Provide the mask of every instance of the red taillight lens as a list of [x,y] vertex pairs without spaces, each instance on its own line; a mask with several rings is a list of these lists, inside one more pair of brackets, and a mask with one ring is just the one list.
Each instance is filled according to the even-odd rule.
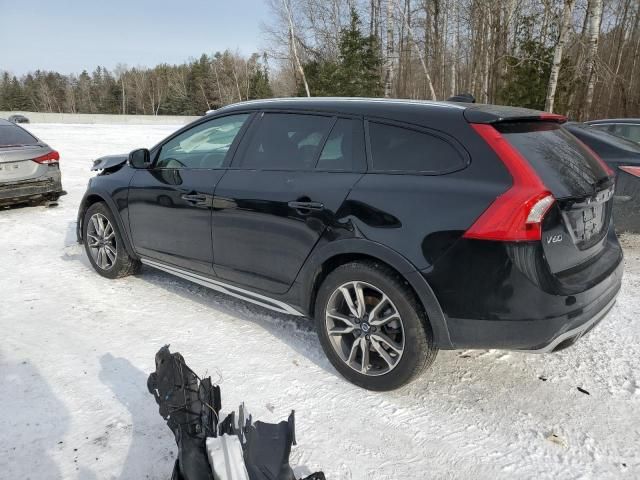
[[640,177],[640,167],[638,166],[619,166],[619,169],[634,176],[639,177]]
[[33,159],[33,161],[34,161],[41,164],[45,164],[58,163],[60,158],[59,153],[56,151],[51,151],[51,152]]
[[495,152],[507,168],[513,179],[513,185],[504,193],[498,197],[465,233],[463,237],[476,239],[504,241],[534,241],[541,240],[541,224],[544,217],[555,201],[553,196],[527,161],[493,126],[486,124],[473,124],[471,125]]

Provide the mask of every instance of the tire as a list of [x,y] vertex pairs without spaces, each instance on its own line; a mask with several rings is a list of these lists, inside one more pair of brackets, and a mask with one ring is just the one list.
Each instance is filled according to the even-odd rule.
[[[88,258],[94,269],[102,276],[110,279],[121,278],[136,273],[140,267],[140,262],[129,255],[127,251],[117,224],[111,211],[104,202],[98,202],[91,205],[87,210],[83,219],[83,241]],[[99,231],[102,225],[104,234]],[[94,216],[97,223],[93,223]],[[98,251],[102,249],[102,254]]]
[[[323,282],[318,292],[314,313],[317,332],[324,351],[333,366],[349,381],[368,390],[385,391],[396,389],[411,382],[433,363],[438,351],[434,345],[430,326],[414,293],[406,282],[399,274],[388,267],[374,261],[359,261],[342,265],[330,273]],[[353,302],[350,307],[344,292],[345,288]],[[362,291],[363,302],[358,302],[358,289]],[[358,303],[364,304],[364,309],[359,309]],[[350,323],[355,327],[352,332]]]

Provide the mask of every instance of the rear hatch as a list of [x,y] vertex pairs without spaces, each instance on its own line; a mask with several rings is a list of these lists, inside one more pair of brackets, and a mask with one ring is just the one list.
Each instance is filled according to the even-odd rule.
[[525,275],[546,292],[561,295],[573,295],[593,287],[609,276],[621,261],[622,253],[612,226],[612,215],[614,191],[614,174],[601,159],[583,143],[561,126],[560,122],[534,121],[507,121],[492,125],[531,166],[556,200],[542,220],[540,243],[526,242],[511,244],[508,248],[512,260]]
[[520,154],[529,162],[556,200],[555,208],[551,209],[542,225],[542,245],[551,273],[569,270],[594,258],[605,248],[613,204],[614,180],[604,163],[580,141],[556,122],[527,121],[498,123],[494,126]]
[[[14,125],[3,125],[0,125],[0,184],[14,183],[37,178],[42,174],[43,166],[32,160],[45,154],[52,149],[44,145],[40,144],[38,140],[23,129]],[[46,171],[46,164],[43,169]]]

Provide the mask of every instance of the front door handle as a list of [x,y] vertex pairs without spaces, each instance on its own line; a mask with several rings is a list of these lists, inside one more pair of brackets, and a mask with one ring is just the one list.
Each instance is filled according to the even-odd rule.
[[288,202],[288,206],[303,213],[307,213],[309,211],[320,211],[324,209],[324,204],[319,202],[303,201],[294,201],[292,202]]

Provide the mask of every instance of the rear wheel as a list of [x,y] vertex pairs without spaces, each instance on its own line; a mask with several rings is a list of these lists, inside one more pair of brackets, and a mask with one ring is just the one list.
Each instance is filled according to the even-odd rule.
[[413,292],[402,278],[392,270],[375,262],[354,262],[339,267],[327,276],[318,293],[315,310],[316,326],[322,346],[332,364],[346,379],[366,389],[383,391],[397,388],[411,381],[434,361],[437,351],[433,344],[430,328]]
[[124,245],[121,234],[110,210],[104,203],[99,202],[90,206],[84,215],[83,229],[85,250],[92,265],[99,274],[107,278],[119,278],[133,274],[139,269],[140,263],[129,255]]

